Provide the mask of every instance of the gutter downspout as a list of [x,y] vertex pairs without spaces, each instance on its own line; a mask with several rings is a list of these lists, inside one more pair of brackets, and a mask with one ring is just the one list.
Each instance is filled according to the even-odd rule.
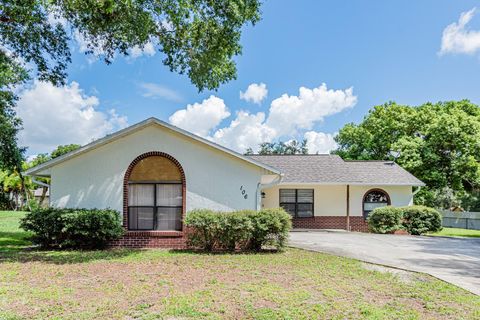
[[36,180],[32,175],[32,182],[41,186],[45,187],[50,188],[50,185],[49,184]]
[[414,196],[421,190],[422,186],[418,186],[418,188],[413,192],[412,196]]
[[275,185],[281,182],[283,178],[284,175],[283,174],[279,174],[276,179],[271,182],[267,184],[261,184],[261,182],[257,183],[256,194],[256,201],[255,206],[257,211],[261,209],[261,191],[263,188],[267,188]]

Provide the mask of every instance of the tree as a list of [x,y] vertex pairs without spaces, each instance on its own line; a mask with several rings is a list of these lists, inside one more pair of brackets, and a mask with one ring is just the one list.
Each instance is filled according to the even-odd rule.
[[[479,205],[476,199],[479,191],[480,181],[480,107],[466,100],[434,103],[428,103],[415,107],[400,105],[393,102],[374,107],[369,112],[360,124],[349,123],[341,129],[335,139],[339,146],[333,153],[340,155],[343,159],[372,160],[394,160],[407,170],[426,183],[427,187],[422,190],[415,199],[416,203],[440,207],[446,207],[459,203],[465,207],[474,207]],[[399,151],[399,157],[395,160],[392,155],[392,151]]]
[[128,55],[131,48],[141,48],[150,43],[156,46],[165,56],[163,63],[172,71],[187,75],[198,90],[218,88],[220,84],[236,78],[236,66],[233,58],[241,53],[240,37],[243,26],[249,23],[255,24],[260,18],[260,0],[144,0],[140,1],[122,0],[53,0],[49,1],[35,0],[2,0],[0,4],[0,39],[3,53],[11,52],[12,57],[20,59],[35,66],[37,79],[63,85],[66,78],[66,69],[71,59],[69,43],[72,36],[82,37],[88,49],[87,54],[96,54],[102,57],[106,63],[110,63],[116,54]]
[[[303,140],[301,143],[296,140],[292,140],[288,142],[264,142],[259,145],[260,148],[258,152],[259,155],[283,155],[304,154],[308,154],[308,149],[306,146],[307,141]],[[253,148],[248,148],[245,154],[250,155],[254,154]]]
[[80,145],[76,144],[71,144],[67,145],[62,145],[58,146],[55,150],[52,151],[50,157],[53,159],[58,157],[75,150],[81,147]]

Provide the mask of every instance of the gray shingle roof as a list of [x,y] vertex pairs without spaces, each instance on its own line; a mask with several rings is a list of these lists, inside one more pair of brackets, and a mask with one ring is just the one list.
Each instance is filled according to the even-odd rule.
[[388,161],[345,161],[340,157],[336,155],[270,155],[266,156],[252,155],[251,158],[280,170],[284,175],[282,183],[303,183],[338,184],[357,184],[380,185],[410,185],[415,186],[424,185],[424,183],[395,163]]

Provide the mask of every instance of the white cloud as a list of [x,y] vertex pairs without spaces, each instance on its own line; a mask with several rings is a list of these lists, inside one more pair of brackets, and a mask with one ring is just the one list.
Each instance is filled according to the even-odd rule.
[[334,140],[334,134],[313,131],[309,131],[304,134],[304,138],[308,141],[306,145],[309,153],[314,154],[318,153],[319,154],[323,154],[328,153],[332,150],[337,148],[337,144]]
[[160,84],[143,82],[138,85],[143,90],[142,96],[150,98],[163,98],[170,101],[179,102],[183,101],[183,98],[178,92]]
[[245,92],[240,91],[240,99],[242,99],[248,102],[252,102],[258,104],[260,104],[263,100],[267,96],[268,92],[266,85],[267,84],[261,83],[259,84],[253,83],[251,84],[250,84]]
[[240,152],[244,152],[249,147],[256,149],[261,142],[271,142],[276,136],[276,130],[265,125],[265,114],[261,112],[254,114],[250,114],[247,112],[241,111],[237,113],[237,117],[232,121],[228,127],[222,128],[216,131],[211,139],[216,142],[222,145]]
[[357,101],[357,97],[353,95],[353,89],[337,90],[328,89],[325,83],[317,88],[311,89],[303,87],[299,88],[299,96],[291,96],[284,94],[279,98],[272,101],[267,121],[267,125],[273,128],[277,129],[279,136],[295,134],[300,129],[310,130],[316,122],[323,121],[324,117],[338,113],[355,105]]
[[177,111],[169,117],[169,121],[174,125],[201,136],[206,137],[210,131],[219,125],[222,120],[230,116],[230,113],[223,100],[212,95],[207,99],[203,100],[202,103],[196,103],[192,105],[188,104],[186,108]]
[[142,47],[138,46],[134,46],[134,47],[129,49],[129,54],[128,59],[130,60],[138,58],[144,55],[145,56],[154,56],[156,53],[155,47],[153,43],[149,41]]
[[357,97],[353,95],[353,89],[337,90],[329,89],[323,84],[317,88],[311,89],[300,87],[298,96],[289,96],[285,94],[272,102],[268,115],[262,112],[252,114],[245,111],[239,111],[227,127],[221,128],[212,133],[209,132],[219,125],[221,121],[229,116],[223,100],[216,98],[218,105],[209,112],[203,107],[207,100],[199,104],[189,105],[187,109],[179,110],[170,117],[170,122],[192,132],[199,134],[236,151],[243,152],[250,147],[257,151],[259,143],[273,141],[284,138],[289,139],[298,134],[309,130],[305,135],[311,153],[325,153],[336,147],[332,134],[311,131],[312,127],[326,117],[352,107],[357,103]]
[[441,42],[440,54],[455,53],[475,54],[480,48],[480,30],[470,30],[466,27],[475,14],[476,8],[474,8],[469,11],[461,13],[460,17],[457,23],[453,23],[449,25],[444,29]]
[[33,154],[37,153],[50,152],[59,145],[73,143],[84,144],[127,126],[127,117],[119,116],[113,109],[105,112],[98,110],[99,101],[98,97],[85,95],[77,82],[61,87],[56,87],[49,83],[43,82],[35,82],[32,87],[21,92],[17,109],[18,115],[22,118],[24,130],[20,132],[19,139],[20,144],[29,147],[28,153]]

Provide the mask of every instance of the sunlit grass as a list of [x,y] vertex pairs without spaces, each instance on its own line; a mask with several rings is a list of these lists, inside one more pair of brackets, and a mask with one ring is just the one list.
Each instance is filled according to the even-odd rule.
[[445,228],[445,227],[439,232],[435,233],[431,233],[430,235],[437,236],[444,236],[463,237],[480,237],[480,230],[465,229],[457,228]]

